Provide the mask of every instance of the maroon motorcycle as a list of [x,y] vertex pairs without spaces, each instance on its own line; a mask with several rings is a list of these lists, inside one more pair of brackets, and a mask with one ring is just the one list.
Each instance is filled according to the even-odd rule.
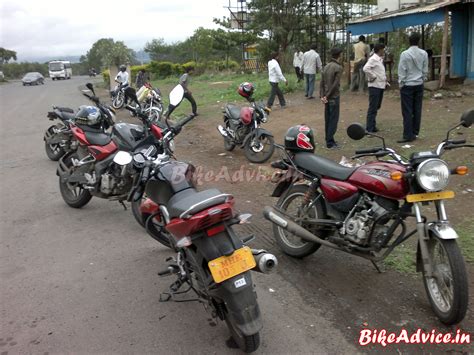
[[[448,325],[459,323],[464,318],[468,305],[468,284],[464,260],[456,241],[458,235],[449,223],[444,200],[454,198],[454,192],[447,189],[450,174],[466,175],[467,171],[465,165],[452,169],[440,157],[446,151],[463,147],[474,147],[463,140],[450,140],[450,132],[460,126],[469,127],[474,121],[474,109],[463,113],[460,123],[448,131],[447,138],[433,151],[425,151],[412,154],[407,160],[386,146],[383,137],[366,132],[361,124],[353,124],[347,128],[348,136],[357,141],[367,135],[380,138],[383,143],[381,147],[359,150],[353,158],[372,157],[377,159],[357,167],[346,167],[314,154],[314,141],[312,130],[304,125],[290,128],[285,136],[284,159],[273,163],[273,167],[282,169],[273,196],[279,198],[275,208],[265,207],[264,217],[273,223],[275,240],[286,254],[301,258],[314,253],[322,245],[350,253],[370,260],[378,270],[376,262],[383,260],[399,245],[414,235],[418,234],[417,270],[422,272],[425,289],[434,312],[441,321]],[[422,213],[422,206],[434,202],[437,214],[436,220],[430,222]],[[416,228],[409,232],[405,222],[409,218],[415,218]],[[382,160],[386,156],[390,160]]]

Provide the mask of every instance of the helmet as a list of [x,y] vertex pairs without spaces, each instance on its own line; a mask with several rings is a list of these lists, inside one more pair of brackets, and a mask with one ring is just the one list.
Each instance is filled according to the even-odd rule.
[[239,85],[238,90],[239,95],[240,95],[245,98],[250,98],[253,94],[254,90],[254,86],[253,84],[248,82],[244,82]]
[[310,152],[314,153],[315,149],[315,146],[313,130],[309,127],[303,124],[295,126],[289,128],[285,136],[284,143],[287,150],[295,152]]
[[240,111],[240,118],[242,122],[244,125],[248,125],[252,122],[253,110],[252,108],[248,107],[242,107]]
[[119,69],[121,69],[119,70],[123,72],[126,71],[126,66],[124,65],[120,65]]
[[101,115],[99,109],[93,106],[87,106],[83,105],[85,106],[80,106],[79,110],[76,115],[76,122],[79,124],[90,126],[94,126],[100,123]]

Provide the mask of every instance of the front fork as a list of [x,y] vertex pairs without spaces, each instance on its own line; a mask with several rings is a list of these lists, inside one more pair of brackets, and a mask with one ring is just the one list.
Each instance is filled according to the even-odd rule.
[[426,223],[425,219],[421,213],[421,202],[415,202],[413,207],[414,207],[415,212],[418,236],[419,248],[422,266],[426,276],[429,277],[433,277],[434,270],[433,269],[433,265],[428,248],[428,242],[430,238],[437,237],[444,239],[455,239],[458,237],[456,232],[452,228],[449,223],[446,212],[444,200],[436,200],[435,203],[437,214],[437,222]]

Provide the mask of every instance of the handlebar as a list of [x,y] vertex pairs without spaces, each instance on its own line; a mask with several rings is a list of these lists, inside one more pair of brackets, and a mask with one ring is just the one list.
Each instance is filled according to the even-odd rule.
[[384,148],[380,147],[375,147],[373,148],[364,149],[356,150],[355,153],[357,155],[365,155],[379,152],[380,151],[384,150]]
[[457,145],[460,144],[465,144],[466,142],[466,140],[464,139],[461,139],[457,140],[449,140],[448,143],[451,144]]

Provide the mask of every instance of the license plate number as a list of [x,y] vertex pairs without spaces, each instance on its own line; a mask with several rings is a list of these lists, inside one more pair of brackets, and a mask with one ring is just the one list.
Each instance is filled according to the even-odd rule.
[[447,190],[448,191],[434,192],[407,195],[406,198],[407,202],[411,203],[416,202],[421,202],[437,200],[454,198],[455,194],[453,191]]
[[256,263],[250,248],[244,246],[243,248],[236,250],[232,255],[228,256],[223,256],[213,260],[208,263],[208,265],[214,280],[216,283],[220,283],[255,267]]

